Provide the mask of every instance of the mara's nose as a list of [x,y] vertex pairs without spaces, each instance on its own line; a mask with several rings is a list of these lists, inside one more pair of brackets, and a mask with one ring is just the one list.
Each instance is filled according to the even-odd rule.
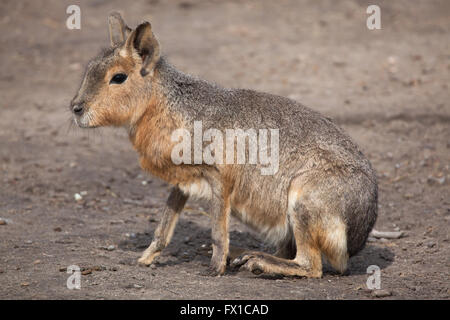
[[79,116],[83,114],[84,109],[82,105],[81,104],[77,104],[73,106],[72,110],[74,114]]

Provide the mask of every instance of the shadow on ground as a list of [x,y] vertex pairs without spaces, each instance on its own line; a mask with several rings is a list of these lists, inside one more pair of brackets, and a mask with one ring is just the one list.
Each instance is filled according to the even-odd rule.
[[[173,257],[173,259],[157,262],[159,267],[170,266],[192,261],[199,258],[206,264],[211,254],[211,241],[210,230],[188,220],[181,220],[178,224],[174,233],[174,237],[168,247],[163,251],[162,256],[169,257]],[[345,275],[356,275],[367,274],[367,267],[374,264],[383,270],[394,262],[394,253],[390,250],[386,248],[368,244],[362,251],[350,259],[348,269]],[[238,247],[274,253],[274,248],[267,246],[248,232],[231,231],[230,234],[230,244]],[[121,250],[127,251],[140,252],[144,251],[151,243],[156,226],[156,224],[151,224],[149,231],[142,233],[138,233],[129,238],[120,242],[118,246]],[[339,274],[334,270],[325,261],[324,266],[324,274]],[[277,279],[280,277],[269,275],[264,275],[265,278],[273,278]]]

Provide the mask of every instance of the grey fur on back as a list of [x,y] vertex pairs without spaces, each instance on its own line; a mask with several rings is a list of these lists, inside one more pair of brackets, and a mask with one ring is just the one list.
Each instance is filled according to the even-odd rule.
[[[280,214],[287,209],[287,194],[290,183],[294,177],[301,177],[306,189],[311,188],[321,190],[325,198],[310,200],[326,212],[321,214],[340,215],[347,225],[347,243],[349,255],[353,255],[363,248],[368,235],[376,220],[377,214],[377,183],[375,174],[369,162],[349,136],[331,120],[291,99],[271,94],[242,89],[226,89],[206,81],[181,73],[161,58],[156,67],[160,89],[167,97],[170,110],[179,115],[192,125],[194,121],[202,120],[204,130],[211,128],[223,129],[232,128],[249,129],[263,129],[278,128],[280,133],[279,156],[279,171],[273,176],[261,176],[259,165],[242,165],[235,170],[240,170],[243,197],[248,197],[260,204],[266,211],[266,215]],[[312,212],[302,214],[305,221],[310,220]]]

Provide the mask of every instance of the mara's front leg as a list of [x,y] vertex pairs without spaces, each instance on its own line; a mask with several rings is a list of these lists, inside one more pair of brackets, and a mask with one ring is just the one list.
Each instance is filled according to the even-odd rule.
[[212,244],[213,252],[209,269],[207,273],[209,275],[220,275],[224,274],[226,268],[227,258],[229,250],[229,232],[228,228],[231,209],[230,208],[229,197],[224,196],[223,192],[213,189],[211,203],[211,212],[212,234]]
[[171,191],[164,209],[162,218],[154,234],[154,238],[149,247],[144,252],[138,262],[145,265],[150,265],[153,261],[170,242],[171,238],[180,214],[188,198],[178,187],[174,187]]

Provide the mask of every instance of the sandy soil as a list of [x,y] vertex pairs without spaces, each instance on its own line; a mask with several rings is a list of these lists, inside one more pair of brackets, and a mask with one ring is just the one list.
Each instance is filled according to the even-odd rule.
[[[388,299],[449,299],[449,239],[450,199],[449,195],[450,125],[449,85],[450,81],[450,1],[376,1],[382,9],[382,30],[369,31],[366,27],[368,1],[135,1],[126,5],[121,1],[81,1],[82,30],[68,30],[65,26],[67,7],[72,1],[0,1],[1,46],[0,101],[0,216],[6,224],[0,225],[0,299],[181,299],[373,299],[366,286],[368,265],[378,265],[381,269],[381,287],[392,294]],[[167,184],[144,174],[139,168],[136,155],[123,131],[110,129],[84,130],[72,127],[68,105],[79,85],[85,63],[104,46],[108,46],[106,16],[113,9],[121,10],[132,27],[144,19],[151,21],[168,59],[182,70],[230,87],[246,87],[291,97],[333,118],[346,129],[367,155],[379,174],[380,210],[376,228],[382,230],[403,230],[407,234],[402,239],[370,242],[362,252],[351,259],[349,274],[342,276],[327,270],[322,279],[270,278],[229,271],[223,277],[213,278],[200,275],[209,262],[210,231],[204,205],[190,201],[176,229],[172,243],[153,267],[146,268],[135,265],[140,253],[150,242],[168,192]],[[231,244],[270,251],[245,225],[232,221]],[[77,265],[84,269],[80,290],[67,290],[65,267]],[[73,194],[81,192],[82,200],[76,201]]]

